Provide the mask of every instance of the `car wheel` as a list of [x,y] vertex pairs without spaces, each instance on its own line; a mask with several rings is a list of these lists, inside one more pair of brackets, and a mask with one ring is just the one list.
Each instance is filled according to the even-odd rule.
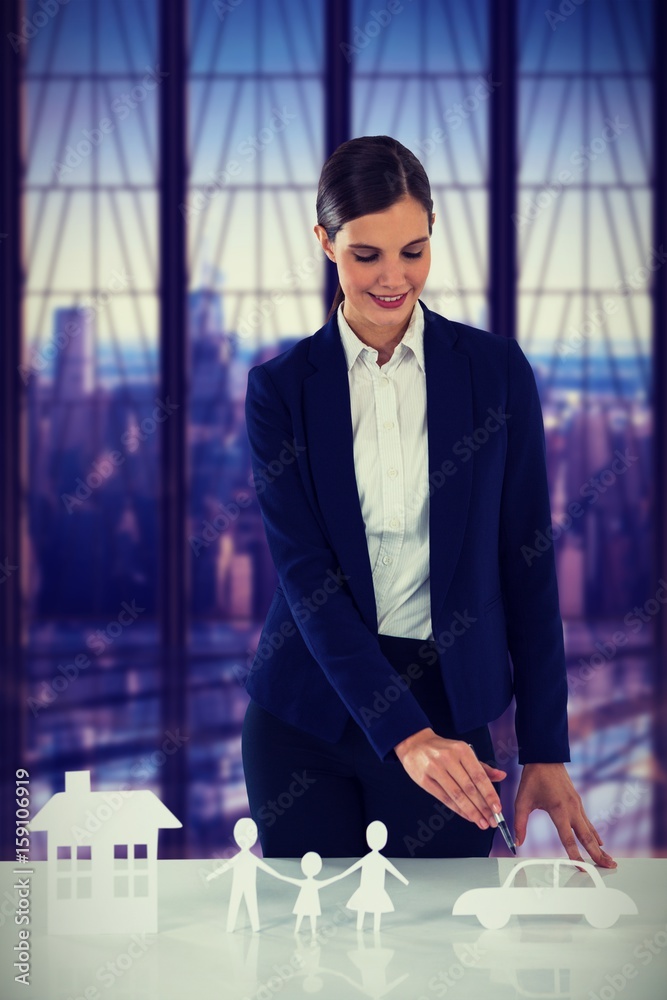
[[612,909],[608,909],[604,911],[596,909],[585,914],[586,918],[590,924],[594,927],[602,929],[611,927],[618,921],[618,914]]
[[478,915],[480,921],[483,926],[489,929],[498,929],[503,927],[508,923],[510,916],[509,912],[505,911],[497,911],[496,913],[490,914]]

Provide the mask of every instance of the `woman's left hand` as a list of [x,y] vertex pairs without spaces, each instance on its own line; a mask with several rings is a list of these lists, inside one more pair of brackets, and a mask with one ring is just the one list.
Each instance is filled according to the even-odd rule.
[[534,763],[524,765],[515,804],[515,840],[517,847],[524,842],[529,813],[534,809],[542,809],[549,813],[570,859],[583,861],[575,838],[575,834],[595,863],[606,868],[615,868],[618,864],[601,848],[602,840],[585,813],[581,798],[576,791],[563,763]]

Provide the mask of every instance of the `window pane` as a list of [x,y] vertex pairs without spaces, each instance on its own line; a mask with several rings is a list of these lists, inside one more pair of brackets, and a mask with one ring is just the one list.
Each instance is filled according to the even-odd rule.
[[[633,630],[632,609],[647,602],[653,549],[651,359],[652,315],[649,286],[656,255],[652,244],[651,135],[652,95],[649,54],[643,42],[650,25],[652,3],[607,1],[573,6],[570,14],[544,31],[544,12],[526,0],[521,5],[519,100],[519,184],[516,220],[519,262],[518,338],[535,371],[544,417],[556,563],[568,665],[572,778],[610,854],[643,852],[650,846],[650,782],[641,780],[641,793],[616,823],[605,820],[626,791],[628,775],[652,773],[648,702],[651,692],[653,624],[649,616]],[[537,820],[536,833],[545,851],[559,846],[552,827]]]
[[191,391],[188,419],[190,506],[187,533],[191,548],[190,712],[188,754],[191,814],[188,826],[192,856],[231,832],[235,818],[248,812],[238,739],[247,698],[233,671],[247,657],[261,617],[270,602],[275,578],[251,484],[244,409],[247,374],[262,350],[274,354],[318,330],[325,317],[323,299],[324,261],[313,230],[317,182],[324,158],[324,4],[295,0],[288,5],[248,0],[220,19],[211,4],[190,4],[190,34],[188,163],[190,171],[184,213],[187,224],[189,286],[188,325]]
[[[26,276],[23,298],[22,380],[25,386],[26,439],[25,600],[27,615],[27,678],[34,711],[28,715],[28,756],[44,767],[50,756],[93,754],[97,748],[122,740],[136,760],[138,741],[160,733],[156,701],[147,696],[155,682],[145,645],[156,643],[155,605],[159,572],[156,537],[159,448],[152,413],[156,406],[158,361],[158,181],[157,130],[160,84],[156,1],[51,4],[55,12],[44,14],[42,2],[27,1],[25,15],[45,22],[27,44],[21,82],[25,155],[22,195]],[[96,781],[116,767],[112,760],[96,770]],[[134,649],[143,671],[135,673]],[[145,696],[132,705],[130,692]]]

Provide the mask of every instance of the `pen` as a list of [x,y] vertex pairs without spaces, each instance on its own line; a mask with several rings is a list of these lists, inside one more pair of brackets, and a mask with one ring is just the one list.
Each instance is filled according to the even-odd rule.
[[[492,813],[496,821],[499,829],[508,848],[509,848],[515,856],[517,854],[516,847],[508,826],[501,811]],[[468,743],[468,744],[475,754],[476,754],[474,747]]]
[[507,847],[511,850],[514,855],[517,853],[515,845],[507,824],[503,816],[502,812],[493,814]]

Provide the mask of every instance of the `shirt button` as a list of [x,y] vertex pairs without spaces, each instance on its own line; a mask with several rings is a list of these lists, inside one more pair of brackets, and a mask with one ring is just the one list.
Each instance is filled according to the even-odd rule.
[[389,380],[388,376],[384,375],[381,375],[380,382],[381,386],[385,387],[389,385],[390,380]]
[[386,471],[388,471],[388,475],[393,478],[397,476],[399,471],[395,468],[390,468]]
[[393,561],[392,557],[388,556],[384,556],[382,561],[384,565],[388,565],[392,563]]
[[399,519],[395,517],[393,517],[390,521],[389,523],[391,527],[397,527],[399,524]]
[[383,426],[385,429],[390,429],[394,427],[394,422],[389,420],[385,420],[387,421],[384,421]]

